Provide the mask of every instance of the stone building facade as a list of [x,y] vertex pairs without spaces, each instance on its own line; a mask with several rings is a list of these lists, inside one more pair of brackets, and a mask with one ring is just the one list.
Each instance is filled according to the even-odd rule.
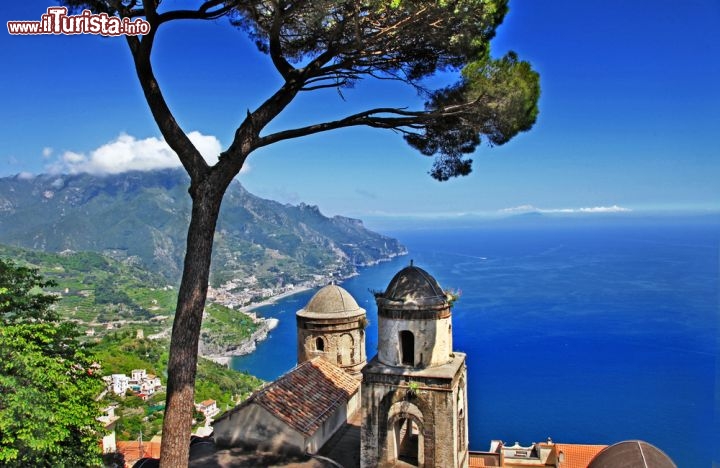
[[361,467],[394,466],[399,462],[422,467],[468,467],[468,433],[466,399],[467,372],[464,353],[452,352],[452,333],[451,310],[449,299],[433,277],[423,270],[411,265],[396,274],[384,293],[375,294],[378,307],[378,355],[363,368],[362,392]]
[[297,312],[297,347],[298,365],[315,357],[320,357],[359,378],[360,370],[366,365],[365,336],[365,328],[367,324],[366,313],[346,290],[332,283],[320,289],[311,299],[305,307]]

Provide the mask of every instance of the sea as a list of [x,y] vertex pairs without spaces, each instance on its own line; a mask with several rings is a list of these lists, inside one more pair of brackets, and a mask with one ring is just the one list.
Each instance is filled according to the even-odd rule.
[[[549,439],[561,443],[610,444],[629,439],[642,439],[662,449],[681,467],[708,467],[720,462],[720,328],[720,218],[715,216],[650,218],[601,216],[591,217],[482,222],[461,226],[443,223],[384,232],[402,241],[410,254],[366,268],[342,284],[366,310],[370,324],[366,334],[368,359],[377,352],[377,310],[371,290],[384,290],[396,272],[411,262],[432,274],[443,288],[461,292],[453,310],[454,349],[467,353],[470,449],[488,450],[492,439],[525,445]],[[279,325],[251,355],[233,358],[232,367],[271,381],[296,365],[295,313],[309,301],[315,291],[306,291],[258,309],[260,316],[279,318]]]

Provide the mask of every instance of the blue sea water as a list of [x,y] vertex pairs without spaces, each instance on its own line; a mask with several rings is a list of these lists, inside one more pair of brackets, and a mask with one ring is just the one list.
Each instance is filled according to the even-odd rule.
[[[492,438],[525,445],[551,437],[557,442],[607,444],[629,439],[643,439],[663,449],[681,467],[707,467],[720,460],[718,418],[720,395],[718,368],[720,229],[716,220],[640,220],[625,218],[588,223],[576,220],[537,220],[520,224],[490,223],[474,227],[389,232],[409,248],[411,255],[365,269],[342,284],[367,311],[370,324],[367,333],[368,358],[377,351],[376,308],[370,289],[383,291],[394,274],[411,260],[436,277],[442,287],[462,290],[453,312],[454,348],[468,354],[470,448],[486,451]],[[233,359],[233,367],[271,381],[296,363],[295,312],[305,305],[315,291],[307,291],[258,310],[262,316],[279,318],[280,324],[254,354]]]

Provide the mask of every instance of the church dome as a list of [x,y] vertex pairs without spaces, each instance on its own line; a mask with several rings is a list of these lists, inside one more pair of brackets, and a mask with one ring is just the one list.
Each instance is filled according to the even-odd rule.
[[415,266],[411,265],[403,269],[396,274],[390,282],[386,290],[381,296],[385,301],[401,303],[406,305],[429,306],[447,305],[447,299],[446,295],[434,277],[421,268]]
[[625,441],[617,443],[604,449],[595,456],[587,467],[590,468],[613,468],[617,467],[638,468],[678,468],[675,464],[666,454],[656,447],[644,441],[632,440],[634,441]]
[[306,306],[297,313],[300,317],[317,318],[326,317],[333,318],[350,317],[364,314],[365,310],[360,307],[352,296],[344,288],[331,284],[320,289],[311,299]]

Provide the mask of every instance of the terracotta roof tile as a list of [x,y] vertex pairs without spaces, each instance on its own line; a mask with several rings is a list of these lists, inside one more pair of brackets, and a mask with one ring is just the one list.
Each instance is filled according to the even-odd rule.
[[117,441],[116,444],[117,451],[123,454],[127,463],[136,461],[142,458],[160,458],[160,449],[161,441],[152,440],[150,441],[144,441],[141,445],[139,441]]
[[500,467],[500,458],[499,454],[489,453],[469,452],[468,463],[468,467],[471,468]]
[[572,444],[560,444],[556,443],[555,447],[558,455],[563,452],[563,462],[558,465],[559,468],[586,468],[592,459],[601,451],[608,446],[606,445],[594,445]]
[[296,430],[308,436],[312,435],[339,406],[345,404],[358,389],[359,382],[344,371],[319,357],[310,361],[306,361],[255,393],[234,410],[239,409],[253,403],[257,404]]

